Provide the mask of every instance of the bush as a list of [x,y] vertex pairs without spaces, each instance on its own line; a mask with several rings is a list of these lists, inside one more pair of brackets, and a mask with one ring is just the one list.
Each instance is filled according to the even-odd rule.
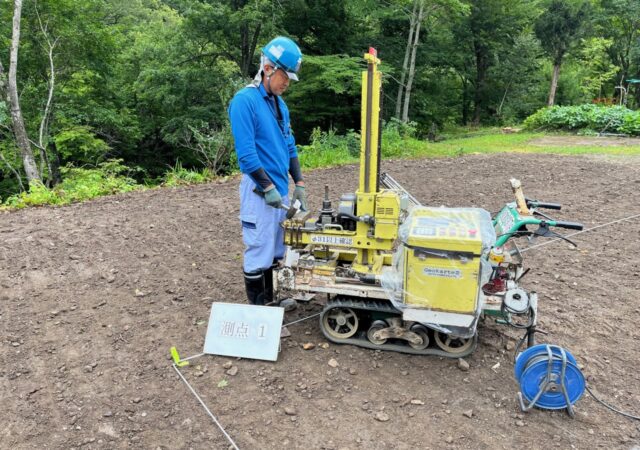
[[393,118],[383,126],[382,139],[382,157],[386,158],[393,157],[398,157],[409,154],[408,149],[410,141],[415,141],[415,138],[417,130],[417,124],[414,122],[405,123],[395,118]]
[[320,128],[315,128],[312,132],[309,145],[298,147],[300,161],[303,168],[313,168],[337,165],[353,162],[358,157],[360,149],[360,135],[352,130],[348,130],[346,135],[339,135],[332,129],[326,132],[320,130]]
[[83,164],[92,164],[101,159],[109,150],[109,146],[101,139],[96,137],[90,128],[85,126],[73,126],[63,130],[56,134],[53,139],[60,154],[63,160]]
[[96,197],[139,189],[141,186],[125,174],[131,169],[122,164],[122,160],[110,160],[100,164],[94,168],[77,168],[69,166],[61,169],[63,181],[51,189],[41,183],[31,183],[29,191],[14,195],[8,198],[3,206],[11,208],[23,208],[28,206],[49,205],[61,205],[91,199]]
[[163,184],[171,187],[203,183],[211,180],[215,177],[214,173],[209,168],[205,168],[200,171],[191,170],[184,168],[180,162],[178,161],[175,166],[164,175],[163,180]]
[[526,129],[563,130],[572,131],[583,130],[593,130],[597,132],[607,132],[622,133],[632,135],[640,135],[640,113],[621,106],[604,106],[592,104],[587,104],[576,106],[556,106],[543,108],[527,118],[523,123]]
[[[360,156],[361,136],[356,132],[349,129],[345,135],[339,135],[331,128],[327,133],[316,127],[311,134],[311,144],[306,146],[299,146],[301,164],[305,168],[314,168],[354,162]],[[422,143],[415,138],[417,127],[415,122],[404,123],[396,119],[392,119],[383,126],[382,135],[382,158],[409,156],[414,155]]]

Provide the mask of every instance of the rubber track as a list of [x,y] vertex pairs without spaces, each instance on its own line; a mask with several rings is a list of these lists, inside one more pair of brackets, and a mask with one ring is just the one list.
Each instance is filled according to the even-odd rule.
[[475,350],[477,343],[477,333],[473,338],[473,343],[466,352],[458,353],[453,353],[447,352],[436,347],[434,348],[429,347],[422,350],[412,348],[408,344],[404,345],[388,343],[377,345],[370,342],[366,337],[360,338],[354,337],[343,339],[337,339],[328,333],[325,329],[323,323],[325,314],[330,310],[336,307],[350,308],[356,311],[367,311],[387,314],[393,316],[401,316],[401,312],[395,308],[388,302],[376,301],[372,300],[368,301],[338,298],[330,301],[326,304],[320,316],[320,327],[325,337],[330,341],[339,344],[347,344],[377,350],[391,351],[419,355],[431,355],[457,359],[468,356]]

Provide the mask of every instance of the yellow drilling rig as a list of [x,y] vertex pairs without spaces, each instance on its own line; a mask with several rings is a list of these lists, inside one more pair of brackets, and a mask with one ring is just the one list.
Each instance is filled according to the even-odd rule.
[[518,201],[508,204],[493,220],[488,212],[478,208],[435,208],[423,206],[389,175],[380,173],[381,146],[380,109],[382,78],[375,48],[364,55],[368,68],[362,74],[361,145],[358,189],[354,192],[342,195],[334,208],[327,185],[318,217],[301,212],[282,223],[287,253],[282,265],[275,272],[277,296],[287,296],[293,291],[326,295],[327,301],[320,318],[321,330],[330,341],[377,349],[452,357],[462,357],[473,352],[477,339],[477,323],[482,314],[490,314],[507,323],[526,329],[531,345],[536,323],[537,295],[520,287],[518,282],[525,272],[515,238],[534,233],[528,231],[527,226],[535,225],[548,232],[551,225],[580,229],[580,224],[540,220],[534,216],[537,208],[552,205],[525,199],[518,181],[512,179],[512,187]]

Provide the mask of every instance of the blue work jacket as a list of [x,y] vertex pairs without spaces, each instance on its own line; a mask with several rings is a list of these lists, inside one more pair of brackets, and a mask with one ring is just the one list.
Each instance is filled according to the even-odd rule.
[[[249,174],[262,167],[274,184],[282,196],[288,195],[289,180],[288,175],[290,158],[298,156],[294,138],[291,130],[289,112],[285,103],[279,96],[269,96],[261,83],[257,88],[252,86],[246,87],[236,93],[229,106],[228,110],[237,157],[241,172]],[[281,116],[279,121],[274,101],[278,102]]]

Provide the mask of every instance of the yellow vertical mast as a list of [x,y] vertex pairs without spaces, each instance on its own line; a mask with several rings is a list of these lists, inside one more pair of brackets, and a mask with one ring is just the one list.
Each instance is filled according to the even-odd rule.
[[[361,216],[366,215],[375,216],[376,195],[379,189],[379,129],[381,84],[382,80],[381,73],[376,69],[380,63],[375,48],[370,48],[368,53],[363,56],[367,62],[367,70],[362,73],[362,83],[361,132],[361,141],[359,187],[356,193],[357,197],[357,213]],[[367,273],[371,271],[378,252],[372,248],[361,248],[357,249],[357,254],[352,267],[357,271]],[[358,236],[370,237],[371,225],[366,223],[358,222],[356,230]]]
[[377,68],[380,61],[374,48],[370,48],[369,52],[363,56],[367,62],[367,71],[362,72],[362,82],[361,135],[360,170],[359,192],[365,194],[376,193],[379,187],[379,133],[380,99],[382,77]]

